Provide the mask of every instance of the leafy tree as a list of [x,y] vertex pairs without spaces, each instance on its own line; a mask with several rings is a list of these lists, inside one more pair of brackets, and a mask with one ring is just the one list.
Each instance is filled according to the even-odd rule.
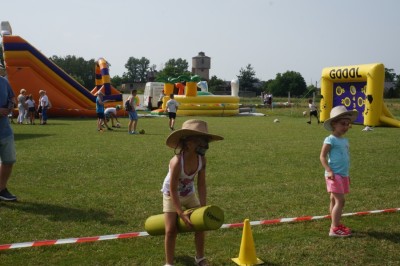
[[72,55],[69,55],[65,57],[59,57],[54,55],[49,59],[52,61],[58,66],[80,83],[89,90],[93,89],[95,85],[95,60],[91,59],[88,61],[81,57],[77,57]]
[[217,78],[217,76],[213,75],[215,76],[212,76],[208,83],[208,88],[210,92],[220,91],[224,89],[226,84],[222,79]]
[[111,84],[116,88],[120,86],[124,83],[125,83],[123,78],[117,75],[115,76],[113,76],[110,80]]
[[258,83],[259,81],[260,80],[255,77],[255,72],[252,67],[251,64],[249,64],[245,67],[247,68],[241,68],[240,70],[240,74],[236,77],[238,77],[241,90],[248,91],[257,91],[256,86],[255,88],[255,83]]
[[180,58],[176,59],[170,59],[165,63],[164,68],[164,69],[157,73],[157,79],[164,79],[170,77],[177,77],[183,75],[191,75],[191,73],[188,69],[188,62],[183,59]]
[[385,81],[388,82],[394,82],[396,78],[396,74],[394,73],[394,69],[391,69],[385,68]]
[[130,57],[124,67],[128,70],[127,73],[124,73],[124,76],[128,78],[131,82],[145,82],[147,77],[147,73],[150,65],[150,61],[147,58],[143,57],[141,59],[133,58],[135,57]]
[[390,91],[388,93],[388,97],[391,98],[399,98],[400,96],[400,75],[396,75],[395,78],[394,82],[395,82],[394,88],[390,89]]
[[282,74],[278,73],[276,76],[275,80],[269,83],[267,89],[275,96],[287,96],[289,91],[292,96],[298,96],[302,95],[307,92],[307,88],[306,83],[304,79],[300,73],[292,71],[288,71]]

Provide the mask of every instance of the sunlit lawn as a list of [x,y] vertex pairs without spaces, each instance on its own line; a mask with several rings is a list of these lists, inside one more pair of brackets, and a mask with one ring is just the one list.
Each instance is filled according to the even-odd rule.
[[[161,184],[168,170],[168,162],[174,151],[166,147],[165,140],[169,133],[167,118],[141,118],[138,127],[146,130],[146,135],[127,135],[127,118],[122,118],[123,128],[111,132],[97,133],[95,119],[50,119],[47,126],[14,125],[18,160],[9,183],[9,189],[19,197],[19,203],[0,202],[0,244],[104,235],[144,231],[144,222],[148,216],[162,212]],[[301,113],[306,109],[306,100],[298,102],[294,108],[282,109],[257,109],[268,115],[263,117],[200,117],[208,121],[210,131],[225,136],[225,141],[212,143],[207,155],[208,202],[225,210],[225,224],[241,222],[247,218],[253,221],[290,217],[327,215],[329,201],[323,178],[323,170],[319,162],[319,153],[324,137],[330,133],[314,122],[309,126]],[[400,265],[400,213],[392,213],[345,217],[344,222],[354,230],[354,236],[348,239],[333,239],[328,237],[330,220],[326,220],[251,227],[257,256],[269,265]],[[347,197],[345,212],[356,212],[400,207],[399,187],[399,150],[400,128],[377,127],[372,132],[362,132],[363,126],[355,125],[347,134],[351,147],[351,192]],[[164,265],[163,236],[148,237],[37,247],[0,251],[0,265]],[[213,265],[234,265],[230,259],[239,255],[242,228],[213,230],[207,234],[206,253]],[[192,234],[183,234],[178,237],[176,252],[177,260],[176,265],[193,265],[194,247]],[[388,108],[399,118],[398,101],[388,101]],[[189,117],[177,117],[178,128]],[[272,122],[279,117],[280,123]]]

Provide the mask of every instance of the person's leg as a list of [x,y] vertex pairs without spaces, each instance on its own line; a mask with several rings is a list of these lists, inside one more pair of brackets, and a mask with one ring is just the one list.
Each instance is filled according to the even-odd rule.
[[42,111],[42,122],[43,120],[42,124],[46,124],[47,122],[47,107],[44,107]]
[[18,124],[22,124],[24,112],[24,108],[21,106],[19,106],[18,109],[18,115],[17,122]]
[[171,128],[174,129],[175,121],[175,120],[173,117],[171,120]]
[[344,208],[345,200],[344,194],[335,193],[331,193],[331,197],[330,195],[331,201],[330,205],[331,213],[331,217],[332,221],[331,224],[331,228],[339,227],[343,209]]
[[7,183],[11,175],[12,170],[13,166],[13,164],[9,164],[1,163],[0,166],[0,191],[6,188],[7,187]]
[[133,131],[136,132],[137,124],[138,124],[138,120],[136,119],[137,120],[133,120]]
[[176,241],[177,233],[177,227],[176,223],[177,215],[175,212],[166,212],[165,214],[164,212],[165,222],[165,256],[166,264],[168,264],[172,265],[174,260],[174,254]]
[[201,232],[195,232],[195,240],[196,254],[196,258],[199,259],[203,258],[204,256],[205,238],[205,232],[203,231]]
[[128,131],[131,133],[132,132],[133,120],[130,119],[129,122],[128,127]]

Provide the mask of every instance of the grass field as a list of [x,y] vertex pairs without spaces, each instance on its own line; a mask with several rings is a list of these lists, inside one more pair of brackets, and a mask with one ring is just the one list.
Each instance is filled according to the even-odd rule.
[[[117,234],[144,231],[144,223],[147,217],[162,212],[161,184],[168,170],[168,163],[174,152],[164,144],[169,132],[167,118],[140,118],[138,128],[147,130],[145,135],[127,135],[128,118],[122,118],[123,128],[111,132],[97,133],[95,119],[50,119],[47,126],[13,125],[18,157],[8,188],[19,197],[19,202],[13,203],[0,202],[0,244]],[[225,137],[224,141],[212,143],[207,154],[208,203],[219,206],[225,213],[225,223],[238,223],[247,218],[251,221],[280,218],[328,214],[329,199],[323,178],[323,169],[319,161],[319,154],[323,139],[330,133],[320,125],[307,123],[301,112],[307,110],[305,100],[299,100],[294,108],[282,109],[260,109],[256,111],[267,113],[266,117],[200,117],[208,122],[210,131]],[[328,237],[330,220],[325,220],[252,227],[257,256],[269,265],[400,265],[400,212],[394,213],[344,217],[343,222],[354,230],[354,236],[346,239],[333,239]],[[344,212],[356,212],[400,207],[399,162],[400,128],[377,127],[372,132],[362,132],[363,126],[355,124],[347,134],[351,147],[351,192],[348,196]],[[163,239],[161,235],[126,239],[28,248],[0,251],[0,265],[164,265]],[[234,265],[230,259],[239,256],[242,228],[208,231],[206,242],[207,257],[213,265]],[[180,234],[178,238],[176,250],[176,265],[193,265],[194,247],[192,234]],[[400,118],[400,101],[391,100],[386,103],[394,115]],[[177,117],[178,128],[189,117]],[[273,123],[274,118],[279,118],[280,123]]]

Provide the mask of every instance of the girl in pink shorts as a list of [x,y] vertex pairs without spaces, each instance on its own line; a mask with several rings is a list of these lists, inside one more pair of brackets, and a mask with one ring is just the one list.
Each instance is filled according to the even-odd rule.
[[336,237],[346,237],[351,235],[351,229],[340,223],[341,217],[345,202],[345,194],[349,193],[349,168],[350,164],[349,145],[348,139],[343,137],[348,130],[350,125],[358,117],[358,112],[354,110],[348,111],[345,106],[337,106],[332,108],[329,119],[324,122],[324,126],[327,130],[331,131],[331,135],[325,138],[320,155],[320,160],[322,165],[325,169],[325,179],[328,193],[330,193],[330,205],[331,225],[329,233],[329,236]]

